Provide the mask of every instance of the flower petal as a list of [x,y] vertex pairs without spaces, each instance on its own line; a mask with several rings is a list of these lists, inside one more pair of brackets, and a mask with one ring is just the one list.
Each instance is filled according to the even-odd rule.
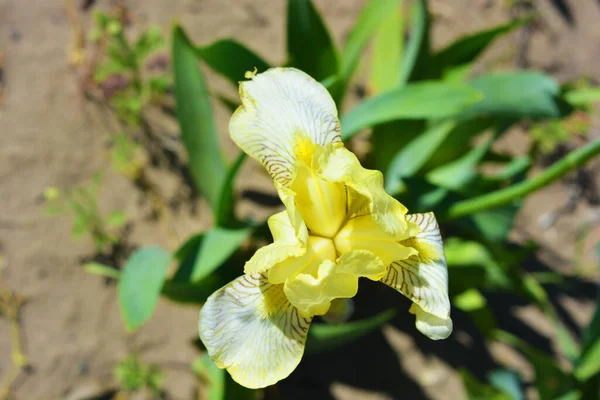
[[408,311],[416,316],[416,326],[419,331],[428,337],[433,340],[439,340],[446,339],[451,333],[453,329],[453,321],[449,318],[443,319],[435,316],[422,310],[415,302]]
[[350,298],[355,296],[358,290],[358,277],[354,275],[345,273],[338,273],[336,263],[327,259],[319,266],[317,276],[310,274],[302,273],[286,281],[284,287],[285,294],[292,305],[297,308],[301,315],[307,317],[315,315],[322,315],[326,314],[330,307],[332,300],[336,298]]
[[325,145],[330,143],[341,142],[340,129],[336,106],[325,87],[303,72],[293,68],[272,68],[263,73],[255,75],[252,80],[239,83],[242,105],[234,114],[230,122],[230,135],[234,142],[248,154],[263,164],[275,181],[287,186],[292,178],[295,161],[311,155],[314,145]]
[[286,210],[271,216],[268,221],[269,228],[274,238],[274,242],[257,250],[253,256],[246,264],[244,268],[244,273],[248,274],[261,273],[266,271],[275,265],[288,259],[289,258],[302,256],[306,251],[306,247],[308,240],[308,230],[303,220],[294,203],[294,194],[291,190],[284,188],[278,188],[282,200],[286,206]]
[[336,271],[339,273],[345,273],[354,275],[358,277],[365,277],[372,280],[380,280],[385,274],[387,269],[386,266],[376,254],[367,250],[352,250],[339,257],[337,261],[338,266]]
[[417,318],[416,327],[423,333],[433,339],[439,339],[447,337],[452,332],[452,323],[450,317],[450,304],[448,296],[448,277],[446,261],[443,252],[443,247],[438,225],[433,213],[407,215],[406,218],[409,223],[418,226],[419,232],[415,237],[406,241],[418,251],[419,255],[406,260],[399,260],[392,263],[381,281],[399,291],[415,303],[411,309]]
[[344,182],[349,189],[348,194],[349,213],[350,218],[370,214],[381,229],[390,235],[396,240],[401,240],[407,238],[407,225],[404,216],[408,210],[395,199],[386,193],[383,186],[383,176],[381,172],[376,170],[370,170],[363,168],[355,155],[343,147],[338,147],[322,154],[320,177],[331,182]]
[[283,292],[283,285],[271,285],[263,274],[254,274],[239,277],[210,296],[200,312],[199,329],[200,337],[212,359],[219,368],[226,368],[236,382],[249,388],[259,388],[271,385],[288,376],[298,365],[303,355],[306,337],[311,320],[301,317],[296,309],[287,300]]

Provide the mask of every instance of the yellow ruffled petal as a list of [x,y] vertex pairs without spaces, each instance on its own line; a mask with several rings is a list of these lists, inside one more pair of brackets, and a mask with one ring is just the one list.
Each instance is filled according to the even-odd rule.
[[257,250],[250,260],[245,264],[244,273],[248,274],[261,273],[266,271],[275,265],[284,261],[287,259],[302,256],[306,251],[306,242],[308,239],[308,232],[304,236],[306,237],[299,238],[295,229],[291,222],[287,211],[283,211],[275,214],[269,218],[268,224],[274,238],[274,242]]
[[420,231],[416,236],[403,242],[408,245],[413,245],[418,254],[406,260],[399,260],[392,263],[381,281],[399,291],[414,302],[411,312],[415,314],[417,328],[432,339],[441,339],[446,337],[452,332],[452,322],[450,318],[450,304],[448,296],[448,273],[438,224],[433,213],[406,215],[407,221],[416,224]]
[[336,251],[331,239],[321,237],[309,236],[306,252],[302,256],[290,258],[273,266],[268,272],[268,278],[270,283],[275,284],[284,283],[286,279],[290,279],[301,273],[317,275],[319,266],[326,260],[334,261],[336,257]]
[[268,225],[275,242],[257,250],[253,256],[246,264],[243,272],[247,274],[261,273],[266,271],[275,265],[284,261],[290,258],[299,257],[305,253],[308,240],[308,230],[300,214],[295,206],[294,199],[295,194],[290,190],[282,187],[278,187],[280,196],[286,207],[286,210],[271,216],[268,221]]
[[251,156],[263,164],[274,180],[286,186],[291,182],[295,161],[299,159],[310,159],[314,145],[325,145],[331,143],[341,142],[340,129],[335,103],[324,86],[305,73],[293,68],[273,68],[251,77],[251,80],[240,83],[240,96],[243,104],[232,116],[229,127],[231,137],[236,144]]
[[375,281],[380,280],[387,271],[387,267],[375,253],[365,250],[354,250],[344,253],[337,261],[338,266],[336,272],[350,274],[359,277],[365,277]]
[[272,385],[288,376],[298,365],[303,355],[307,332],[311,322],[311,318],[303,318],[287,300],[283,292],[283,285],[271,285],[263,274],[254,274],[239,277],[210,296],[200,312],[199,327],[200,337],[206,348],[208,353],[218,367],[227,369],[236,382],[249,388],[260,388]]
[[286,281],[284,287],[285,294],[292,305],[297,308],[300,314],[306,318],[316,315],[322,315],[326,314],[330,307],[332,300],[336,298],[350,298],[356,295],[358,288],[358,277],[354,275],[336,272],[337,266],[335,262],[327,260],[319,266],[317,277],[310,274],[300,274],[293,278]]
[[320,176],[324,179],[331,182],[344,182],[348,189],[348,206],[349,218],[370,214],[377,225],[396,240],[402,240],[408,238],[407,225],[404,216],[407,210],[403,205],[385,192],[383,185],[383,174],[379,171],[366,169],[361,166],[356,156],[345,148],[341,147],[328,152],[324,153],[320,162],[321,166]]
[[379,257],[386,267],[395,260],[402,260],[418,253],[414,248],[405,246],[399,243],[394,236],[384,231],[379,224],[378,225],[370,214],[364,216],[356,217],[348,221],[337,234],[334,241],[337,251],[341,254],[354,250],[367,250],[373,253]]

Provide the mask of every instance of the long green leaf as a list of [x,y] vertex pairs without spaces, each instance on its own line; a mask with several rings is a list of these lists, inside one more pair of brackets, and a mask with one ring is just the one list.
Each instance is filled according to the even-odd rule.
[[600,102],[600,87],[594,87],[590,88],[578,88],[570,90],[563,95],[563,96],[568,103],[575,107],[580,107],[592,105],[596,103]]
[[464,85],[450,83],[424,82],[405,86],[369,99],[363,102],[358,106],[348,112],[342,119],[342,138],[347,140],[363,129],[394,120],[413,119],[444,118],[454,116],[480,100],[481,96],[480,92]]
[[485,30],[461,37],[440,51],[432,55],[430,59],[428,77],[431,78],[440,78],[445,70],[459,66],[464,64],[473,62],[493,41],[499,37],[512,31],[530,20],[530,18],[524,18]]
[[459,371],[463,381],[467,394],[467,400],[511,400],[511,396],[491,385],[482,383],[470,374],[465,368]]
[[193,372],[204,381],[207,386],[207,392],[205,395],[205,400],[225,400],[225,380],[226,370],[217,367],[207,353],[199,357],[193,362],[192,367]]
[[448,189],[459,190],[474,180],[478,176],[477,166],[491,147],[496,137],[499,136],[500,132],[506,130],[507,126],[502,128],[494,135],[489,137],[487,140],[473,148],[463,156],[456,160],[441,166],[429,172],[426,176],[428,181],[438,186],[443,187]]
[[507,73],[498,73],[481,76],[468,82],[469,86],[483,93],[483,100],[475,104],[464,112],[461,116],[463,119],[484,116],[494,116],[517,119],[528,118],[557,118],[567,111],[563,102],[559,99],[560,89],[559,85],[550,77],[536,72],[509,72]]
[[126,328],[131,331],[136,329],[150,318],[158,301],[171,259],[170,253],[163,249],[155,247],[146,247],[135,252],[128,260],[125,266],[119,283],[118,290],[120,309]]
[[225,370],[217,367],[207,353],[202,356],[197,358],[192,365],[192,369],[196,375],[200,377],[208,386],[208,390],[205,399],[208,400],[255,400],[257,397],[257,391],[243,387],[236,383]]
[[429,36],[430,26],[430,19],[427,0],[416,0],[413,6],[411,16],[411,28],[409,38],[401,65],[399,81],[400,86],[408,82],[422,79],[426,76],[427,66],[429,62],[430,50],[430,40]]
[[222,187],[219,204],[216,213],[216,221],[218,226],[224,227],[228,227],[233,225],[235,221],[235,202],[234,183],[241,167],[246,158],[246,153],[241,152],[235,161],[230,167]]
[[[375,94],[381,93],[396,88],[398,84],[400,76],[400,66],[402,57],[403,45],[403,20],[401,9],[396,7],[389,12],[377,22],[378,28],[374,36],[370,67],[371,67],[369,78],[369,92]],[[398,0],[393,1],[397,6]]]
[[288,0],[287,29],[287,49],[289,58],[288,62],[292,66],[302,70],[310,75],[316,80],[321,81],[338,73],[338,58],[337,51],[321,16],[310,0]]
[[213,209],[217,207],[222,186],[226,172],[225,164],[220,150],[209,92],[202,73],[198,65],[194,48],[180,26],[175,26],[173,33],[172,55],[175,85],[175,97],[177,105],[177,116],[181,130],[182,139],[188,154],[191,172],[198,189],[206,196]]
[[[348,40],[341,55],[341,77],[347,82],[351,77],[361,56],[363,49],[374,31],[375,32],[382,22],[382,20],[389,20],[388,16],[399,16],[399,10],[400,0],[370,0],[362,11],[355,25],[348,38]],[[396,51],[396,49],[388,49],[388,51]],[[400,40],[400,33],[397,39]]]
[[600,139],[585,146],[573,151],[550,167],[535,177],[519,183],[491,193],[487,193],[474,198],[467,199],[454,204],[446,211],[446,216],[452,218],[457,218],[480,211],[500,206],[509,203],[549,184],[582,165],[600,153]]
[[232,39],[221,39],[206,46],[196,47],[197,53],[209,67],[225,77],[233,84],[237,86],[239,81],[243,80],[246,71],[253,71],[255,67],[259,72],[263,72],[271,66],[259,56],[243,45]]
[[336,348],[361,337],[375,330],[383,324],[387,322],[395,316],[395,310],[391,309],[368,318],[358,321],[347,322],[339,325],[322,324],[316,323],[312,325],[308,335],[306,346],[307,352],[319,352]]
[[180,267],[173,278],[175,281],[197,283],[201,281],[222,265],[239,247],[244,240],[248,237],[251,231],[251,228],[231,229],[220,227],[214,227],[210,231],[196,235],[190,238],[176,254],[177,258],[182,260]]
[[[590,323],[584,332],[583,343],[580,357],[575,364],[574,373],[575,376],[579,381],[584,382],[600,372],[600,287],[597,294],[596,307],[595,312]],[[600,243],[596,247],[598,267],[600,270]]]
[[455,125],[455,121],[447,121],[447,122],[436,124],[418,136],[405,146],[396,155],[392,161],[386,175],[385,185],[388,193],[396,193],[403,177],[411,176],[418,172],[436,150]]

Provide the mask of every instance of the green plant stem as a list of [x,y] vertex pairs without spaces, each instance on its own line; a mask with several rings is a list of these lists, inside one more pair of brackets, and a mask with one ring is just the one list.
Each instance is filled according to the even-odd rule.
[[537,176],[521,183],[494,192],[458,202],[451,206],[447,211],[445,216],[448,218],[458,218],[481,211],[500,206],[508,203],[514,200],[521,198],[534,191],[544,187],[584,164],[595,156],[600,152],[600,139],[593,142],[579,149],[573,151]]

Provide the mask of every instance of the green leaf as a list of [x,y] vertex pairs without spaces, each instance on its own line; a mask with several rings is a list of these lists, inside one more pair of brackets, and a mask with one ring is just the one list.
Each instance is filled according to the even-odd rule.
[[447,69],[473,62],[496,38],[508,33],[527,22],[530,21],[530,18],[524,18],[519,20],[514,21],[472,34],[464,36],[459,39],[440,51],[432,55],[429,64],[429,78],[439,78]]
[[564,106],[558,97],[560,93],[560,87],[553,79],[546,75],[535,72],[510,72],[506,73],[498,73],[485,75],[474,79],[468,82],[469,86],[483,93],[483,100],[473,105],[460,116],[464,119],[483,116],[495,116],[518,119],[527,118],[559,118],[565,111]]
[[106,222],[110,226],[116,227],[120,227],[124,226],[127,222],[127,218],[125,214],[121,211],[114,211],[109,214],[109,215]]
[[404,55],[402,59],[399,80],[399,84],[403,85],[410,81],[422,79],[425,77],[430,54],[430,19],[427,0],[418,0],[413,4],[411,16],[411,28]]
[[[600,288],[597,294],[596,309],[591,321],[584,333],[581,354],[575,365],[574,371],[574,375],[579,381],[584,382],[596,375],[600,372]],[[600,270],[600,244],[598,244],[596,250],[598,257],[598,266]]]
[[197,358],[192,365],[192,371],[208,385],[208,391],[203,398],[207,400],[245,400],[256,399],[256,395],[257,391],[243,387],[233,381],[227,372],[223,369],[217,367],[207,353],[202,356]]
[[204,396],[206,400],[225,400],[225,380],[226,370],[217,367],[207,353],[202,356],[197,358],[193,363],[192,368],[193,372],[203,380],[206,384],[208,389]]
[[306,346],[306,352],[319,352],[336,348],[361,337],[375,330],[385,323],[392,319],[396,314],[395,310],[391,309],[362,320],[347,322],[342,324],[334,325],[314,323],[309,331]]
[[493,386],[481,383],[466,370],[462,368],[459,372],[462,378],[467,394],[468,400],[511,400],[511,396],[504,392],[499,390]]
[[398,187],[401,183],[402,178],[411,176],[417,173],[425,164],[455,126],[455,121],[446,121],[446,122],[435,124],[424,132],[419,135],[410,142],[399,151],[391,162],[386,174],[385,185],[387,193],[394,193],[398,191]]
[[521,288],[527,297],[543,311],[554,327],[560,348],[565,356],[571,360],[576,360],[580,353],[579,345],[574,341],[569,332],[561,321],[554,307],[550,301],[547,293],[540,283],[530,274],[525,274],[520,278]]
[[338,73],[338,56],[334,44],[321,16],[310,0],[287,0],[287,48],[290,66],[295,67],[307,73],[317,80],[321,81]]
[[492,386],[509,395],[511,400],[524,400],[524,393],[523,393],[521,380],[518,374],[514,371],[507,369],[497,369],[492,371],[488,375],[488,380]]
[[90,262],[83,265],[84,270],[89,273],[118,280],[121,276],[121,271],[113,267],[103,264],[94,262]]
[[520,201],[492,209],[486,210],[473,214],[470,218],[470,220],[480,233],[484,237],[488,240],[495,241],[502,241],[506,240],[514,224],[516,217],[521,206],[521,201]]
[[175,97],[177,105],[177,116],[181,130],[182,140],[188,153],[190,168],[196,185],[207,198],[213,209],[217,208],[222,186],[226,173],[225,164],[220,150],[209,92],[202,73],[197,63],[194,47],[189,41],[181,27],[175,26],[173,34],[172,55],[175,85]]
[[222,39],[205,46],[196,47],[197,55],[212,69],[226,78],[237,87],[238,82],[244,80],[246,71],[252,71],[256,68],[259,72],[263,72],[271,66],[259,56],[243,45],[232,39]]
[[131,331],[139,327],[150,318],[158,301],[171,259],[170,252],[157,247],[145,247],[135,252],[128,260],[123,270],[118,290],[120,309],[126,328]]
[[497,132],[482,143],[473,148],[463,156],[456,160],[443,165],[429,172],[426,176],[428,181],[438,186],[454,190],[460,190],[474,180],[478,175],[477,166],[489,150],[494,141],[506,128],[500,128]]
[[375,94],[381,93],[396,88],[399,82],[403,45],[403,21],[401,9],[398,6],[398,0],[394,0],[393,4],[397,7],[391,10],[377,22],[378,28],[374,36],[373,47],[371,53],[371,57],[369,81],[369,92]]
[[471,312],[482,308],[486,306],[487,300],[483,296],[480,291],[474,288],[471,288],[455,296],[452,302],[456,307],[466,312]]
[[444,249],[450,273],[454,278],[450,280],[450,285],[453,287],[452,292],[459,293],[476,286],[481,289],[496,289],[500,288],[504,289],[511,288],[511,281],[503,269],[494,258],[492,254],[487,247],[477,241],[469,241],[455,237],[446,239]]
[[[349,81],[358,63],[364,48],[372,34],[381,26],[387,26],[384,34],[393,35],[398,43],[401,39],[401,33],[399,28],[400,6],[400,0],[370,0],[363,9],[350,35],[341,55],[341,69],[340,74],[343,80]],[[398,53],[398,63],[399,61],[399,47],[387,47],[387,53]],[[398,74],[398,69],[393,73]]]
[[193,236],[177,251],[176,257],[182,261],[180,267],[173,278],[174,281],[196,283],[201,281],[227,261],[251,232],[251,228],[231,229],[220,227],[214,227],[210,231]]
[[592,105],[596,103],[600,102],[600,87],[595,87],[591,88],[579,88],[571,90],[563,94],[564,99],[570,104],[575,107],[582,107]]
[[426,82],[408,85],[371,98],[363,102],[358,106],[348,112],[342,119],[342,136],[345,141],[363,129],[394,120],[440,118],[450,117],[459,113],[480,100],[482,96],[479,92],[464,85],[449,83]]
[[221,190],[219,205],[216,211],[216,222],[218,226],[226,227],[230,226],[234,223],[235,215],[235,201],[234,184],[238,173],[246,158],[246,153],[241,152],[229,169]]

